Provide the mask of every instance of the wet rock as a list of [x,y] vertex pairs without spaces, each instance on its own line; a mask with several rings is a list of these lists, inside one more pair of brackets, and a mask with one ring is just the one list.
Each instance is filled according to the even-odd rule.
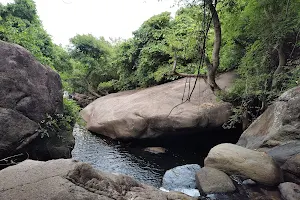
[[299,200],[300,198],[300,186],[294,183],[288,182],[284,182],[286,183],[283,183],[279,185],[279,189],[283,198],[285,199],[283,200]]
[[236,174],[245,176],[257,182],[267,185],[277,185],[283,181],[282,173],[280,169],[277,165],[269,155],[263,152],[254,151],[234,144],[225,143],[216,146],[210,150],[208,155],[205,160],[205,167],[212,167],[223,171],[228,174],[232,175]]
[[243,181],[242,184],[247,185],[256,185],[256,182],[250,179],[247,179]]
[[165,148],[161,147],[148,147],[143,150],[154,154],[161,154],[166,153],[167,150]]
[[176,167],[166,171],[166,172],[163,177],[162,186],[164,188],[168,190],[176,191],[180,191],[183,189],[196,189],[196,182],[195,178],[196,172],[200,170],[201,168],[199,165],[195,164],[188,164],[190,165],[185,165]]
[[228,175],[223,172],[213,168],[209,167],[202,167],[196,174],[196,181],[198,189],[202,192],[206,194],[213,193],[221,193],[232,192],[236,190],[236,188],[231,180]]

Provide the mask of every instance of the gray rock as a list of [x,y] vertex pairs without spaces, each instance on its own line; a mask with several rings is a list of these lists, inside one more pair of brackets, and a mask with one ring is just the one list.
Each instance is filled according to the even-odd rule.
[[280,166],[284,164],[287,160],[298,154],[300,154],[300,141],[294,141],[278,146],[277,146],[267,151],[268,154],[273,157],[273,158]]
[[232,192],[236,190],[236,188],[233,183],[229,176],[223,172],[213,168],[209,167],[202,167],[196,174],[196,181],[198,189],[202,192],[206,194],[215,193],[221,193]]
[[296,182],[294,183],[300,184],[300,153],[299,153],[289,159],[284,163],[282,167],[284,174],[285,181]]
[[279,185],[279,189],[283,198],[285,199],[283,200],[299,200],[300,198],[300,186],[294,183],[288,182],[284,182],[286,183],[282,183]]
[[[11,109],[5,108],[1,108],[0,106],[0,158],[3,158],[21,148],[27,144],[31,142],[31,140],[37,137],[37,134],[35,130],[38,128],[38,124],[18,112]],[[28,139],[24,141],[23,142],[23,138]]]
[[23,114],[23,115],[36,122],[42,121],[46,113],[50,114],[62,111],[63,107],[62,102],[62,87],[59,75],[49,67],[43,66],[25,49],[20,46],[0,41],[0,69],[1,73],[0,80],[0,107],[16,110]]
[[256,182],[250,179],[247,179],[243,181],[242,184],[247,185],[256,185]]
[[[59,75],[49,67],[41,65],[27,50],[20,46],[0,41],[0,131],[0,159],[5,158],[21,151],[30,153],[31,157],[42,160],[60,157],[70,157],[74,142],[71,132],[65,134],[61,134],[64,138],[55,138],[41,140],[40,136],[36,131],[38,127],[38,123],[45,118],[46,114],[62,113],[63,109],[62,86]],[[51,136],[56,135],[54,132]],[[52,154],[57,156],[51,157]]]
[[[171,135],[177,134],[184,129],[196,129],[200,131],[220,129],[225,122],[227,122],[231,114],[231,104],[217,101],[217,97],[211,91],[203,79],[198,79],[196,88],[200,87],[201,93],[198,88],[194,91],[191,101],[182,104],[182,95],[186,82],[185,78],[172,82],[148,88],[122,92],[108,95],[97,99],[82,110],[81,115],[87,123],[87,129],[93,132],[107,136],[114,139],[153,138],[166,134]],[[228,87],[234,79],[234,73],[226,73],[217,78],[218,84],[223,87]],[[191,79],[191,84],[194,84],[195,79]]]
[[300,140],[300,120],[299,116],[300,110],[300,86],[294,88],[287,91],[278,98],[261,116],[257,118],[241,136],[237,144],[244,147],[251,149],[270,149],[277,146],[284,145],[291,142],[296,142]]
[[90,165],[70,160],[61,160],[53,160],[46,162],[27,160],[15,166],[9,167],[1,171],[0,172],[0,199],[11,200],[97,200],[128,200],[132,199],[141,200],[192,200],[193,198],[180,193],[168,192],[168,193],[160,191],[154,187],[142,184],[127,176],[123,175],[114,175],[95,170]]
[[195,164],[188,164],[190,165],[185,165],[176,167],[166,171],[166,172],[163,177],[162,186],[164,188],[168,190],[179,191],[183,189],[196,189],[196,182],[195,178],[196,172],[200,170],[201,168],[199,165]]
[[274,161],[271,156],[263,152],[260,152],[244,148],[233,144],[226,143],[215,146],[210,151],[204,162],[205,167],[212,167],[223,171],[228,174],[232,175],[236,174],[245,176],[253,180],[266,185],[276,185],[282,182],[283,180],[282,174],[281,170]]

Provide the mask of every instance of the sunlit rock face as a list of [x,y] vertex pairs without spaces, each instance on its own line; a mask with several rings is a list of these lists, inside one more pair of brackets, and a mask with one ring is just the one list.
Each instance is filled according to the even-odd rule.
[[[222,128],[222,125],[228,120],[231,113],[231,104],[218,101],[216,97],[202,78],[198,80],[193,94],[190,101],[185,101],[188,91],[192,89],[195,79],[191,79],[191,84],[187,83],[185,79],[181,79],[161,85],[148,88],[122,92],[111,94],[96,100],[82,110],[81,115],[87,123],[87,127],[90,131],[104,135],[114,139],[135,139],[154,138],[169,135],[174,135],[182,133],[187,133],[191,130],[195,130],[199,134],[204,134],[207,130],[213,131]],[[234,79],[234,73],[227,73],[219,76],[217,80],[218,84],[224,88],[229,87]],[[182,104],[182,97],[184,102]]]

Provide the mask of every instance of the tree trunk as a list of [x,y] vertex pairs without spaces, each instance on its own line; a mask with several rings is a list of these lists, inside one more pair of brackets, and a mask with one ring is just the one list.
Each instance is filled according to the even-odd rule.
[[172,72],[172,74],[185,77],[202,77],[210,87],[213,92],[215,91],[219,91],[221,90],[215,80],[216,76],[216,73],[219,66],[220,60],[220,55],[219,57],[221,45],[221,26],[218,14],[216,10],[216,8],[217,0],[213,1],[215,2],[214,5],[212,0],[206,0],[208,6],[212,17],[212,20],[214,28],[214,43],[212,57],[212,61],[211,63],[209,59],[204,53],[204,49],[200,50],[199,54],[204,54],[204,60],[205,64],[207,67],[207,76],[190,74],[180,73],[176,72],[176,54],[175,57],[174,64]]
[[213,91],[217,90],[221,90],[220,88],[215,81],[217,69],[218,69],[220,61],[220,55],[219,57],[221,45],[221,26],[218,14],[216,10],[216,8],[217,0],[215,1],[215,5],[214,6],[212,0],[208,0],[208,5],[212,18],[214,29],[214,43],[212,57],[212,62],[211,64],[207,66],[208,71],[207,76],[207,82]]
[[272,84],[272,88],[275,88],[278,84],[278,78],[277,76],[283,71],[283,67],[286,65],[287,61],[287,59],[283,49],[283,42],[280,42],[276,49],[278,53],[278,57],[279,61],[278,65],[273,75]]

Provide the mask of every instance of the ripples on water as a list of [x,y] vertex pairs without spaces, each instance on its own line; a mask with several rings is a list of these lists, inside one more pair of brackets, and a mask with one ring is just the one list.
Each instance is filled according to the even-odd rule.
[[167,170],[176,166],[191,163],[197,163],[201,162],[201,157],[197,156],[195,152],[187,152],[183,149],[176,152],[170,150],[165,154],[153,154],[143,151],[143,147],[131,147],[128,145],[105,138],[100,137],[92,134],[83,128],[76,125],[73,133],[76,141],[74,150],[72,152],[72,158],[89,163],[97,169],[104,171],[125,174],[133,177],[138,181],[152,185],[156,187],[160,187],[163,174]]

